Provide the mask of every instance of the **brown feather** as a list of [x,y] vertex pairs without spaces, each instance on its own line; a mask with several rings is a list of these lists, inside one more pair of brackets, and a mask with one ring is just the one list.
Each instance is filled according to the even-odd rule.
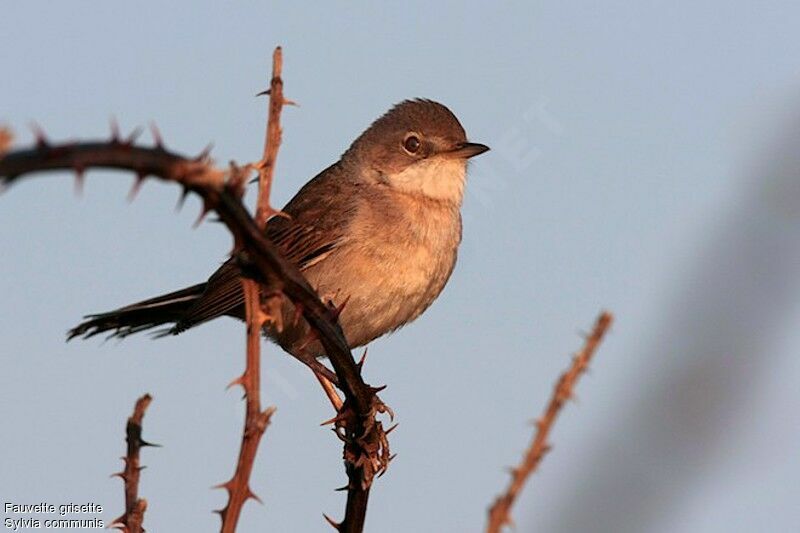
[[[356,180],[348,180],[337,163],[319,174],[301,189],[283,210],[290,218],[276,216],[268,221],[266,232],[268,237],[276,244],[287,259],[296,264],[301,271],[325,259],[343,240],[354,209],[353,202],[330,202],[331,198],[354,198],[354,189],[359,186]],[[242,318],[244,314],[244,300],[240,279],[240,270],[230,258],[208,280],[205,291],[193,303],[169,332],[176,334],[203,322],[225,315]]]

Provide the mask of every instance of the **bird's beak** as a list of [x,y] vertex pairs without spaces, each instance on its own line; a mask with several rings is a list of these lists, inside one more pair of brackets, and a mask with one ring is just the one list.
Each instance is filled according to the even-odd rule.
[[449,158],[467,159],[481,154],[491,149],[487,146],[479,143],[464,142],[459,145],[454,149],[446,152],[443,155]]

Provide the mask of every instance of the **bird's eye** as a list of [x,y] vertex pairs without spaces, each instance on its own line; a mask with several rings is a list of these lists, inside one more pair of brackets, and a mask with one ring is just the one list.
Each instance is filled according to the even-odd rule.
[[410,154],[414,154],[418,152],[421,146],[420,138],[412,133],[405,138],[403,145],[404,149]]

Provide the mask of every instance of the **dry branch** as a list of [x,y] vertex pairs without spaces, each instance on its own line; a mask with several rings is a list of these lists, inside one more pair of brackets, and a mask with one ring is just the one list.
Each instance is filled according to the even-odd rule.
[[205,152],[193,159],[167,150],[158,138],[155,146],[151,148],[134,145],[133,138],[122,140],[115,134],[106,142],[80,142],[51,144],[39,133],[35,147],[7,153],[0,158],[0,185],[7,186],[19,180],[22,176],[41,171],[72,170],[80,177],[86,169],[108,168],[132,171],[136,174],[137,187],[149,175],[182,185],[184,196],[190,192],[198,194],[204,200],[200,219],[210,210],[214,210],[232,233],[234,240],[233,254],[242,268],[243,275],[262,284],[262,294],[282,294],[289,298],[302,313],[323,346],[335,372],[336,384],[344,394],[346,400],[336,419],[337,435],[343,440],[345,465],[348,478],[348,496],[344,520],[337,526],[340,531],[362,531],[370,487],[375,476],[384,472],[390,459],[387,436],[376,416],[389,410],[376,395],[381,389],[368,386],[363,380],[338,322],[339,310],[323,303],[295,265],[285,259],[248,212],[241,201],[250,170],[260,165],[232,166],[226,170],[215,168]]
[[555,386],[550,400],[542,416],[535,423],[536,429],[534,437],[519,466],[512,470],[512,478],[505,492],[497,498],[490,509],[487,528],[487,533],[499,533],[504,525],[512,525],[511,508],[530,475],[535,471],[544,456],[550,449],[548,438],[553,425],[565,403],[574,396],[574,387],[580,377],[587,369],[591,359],[613,321],[611,313],[604,311],[599,316],[581,351],[574,355],[571,367],[561,375]]
[[123,459],[125,463],[124,471],[113,475],[120,477],[124,481],[125,501],[125,510],[124,514],[112,522],[111,526],[122,530],[128,533],[140,533],[144,531],[142,526],[143,516],[147,506],[146,500],[138,497],[138,488],[141,468],[139,460],[140,449],[145,446],[154,446],[141,439],[142,423],[145,412],[153,398],[148,393],[137,399],[132,416],[128,418],[126,426],[126,434],[127,450],[126,455]]
[[[235,472],[232,479],[220,486],[227,490],[229,498],[225,507],[219,511],[222,520],[221,533],[234,533],[244,502],[250,498],[258,498],[249,486],[249,481],[259,444],[274,411],[274,406],[262,411],[260,399],[260,348],[262,329],[268,318],[261,306],[262,293],[259,283],[251,279],[243,278],[242,283],[245,299],[247,346],[245,372],[235,382],[244,388],[246,412],[241,446]],[[274,165],[281,139],[280,115],[283,105],[281,72],[282,68],[282,49],[278,47],[274,50],[266,137],[263,159],[255,166],[259,171],[259,191],[255,221],[262,232],[272,211],[269,201]]]
[[277,155],[282,139],[282,129],[280,123],[280,116],[283,106],[290,102],[284,98],[283,92],[282,69],[282,47],[277,47],[273,54],[272,76],[270,82],[268,111],[268,115],[263,155],[261,159],[255,166],[259,173],[259,193],[255,217],[257,225],[263,229],[266,225],[267,220],[278,212],[272,208],[270,201],[270,195]]

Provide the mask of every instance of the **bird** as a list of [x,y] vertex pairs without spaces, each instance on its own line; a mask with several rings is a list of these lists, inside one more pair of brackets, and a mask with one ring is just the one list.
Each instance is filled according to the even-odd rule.
[[[341,308],[338,320],[350,349],[360,347],[415,320],[437,299],[453,272],[462,235],[461,210],[469,159],[490,150],[485,144],[469,142],[460,121],[445,105],[428,99],[409,99],[395,105],[366,129],[334,163],[304,185],[282,210],[283,216],[270,217],[264,232],[290,262],[294,263],[326,302]],[[88,338],[103,333],[119,338],[160,326],[157,336],[178,334],[223,315],[244,319],[244,301],[240,268],[232,257],[223,263],[207,281],[111,311],[84,316],[85,320],[68,332],[68,340],[78,337]],[[283,298],[280,308],[283,320],[267,323],[264,333],[290,354],[304,362],[326,356],[323,348],[288,298]]]

